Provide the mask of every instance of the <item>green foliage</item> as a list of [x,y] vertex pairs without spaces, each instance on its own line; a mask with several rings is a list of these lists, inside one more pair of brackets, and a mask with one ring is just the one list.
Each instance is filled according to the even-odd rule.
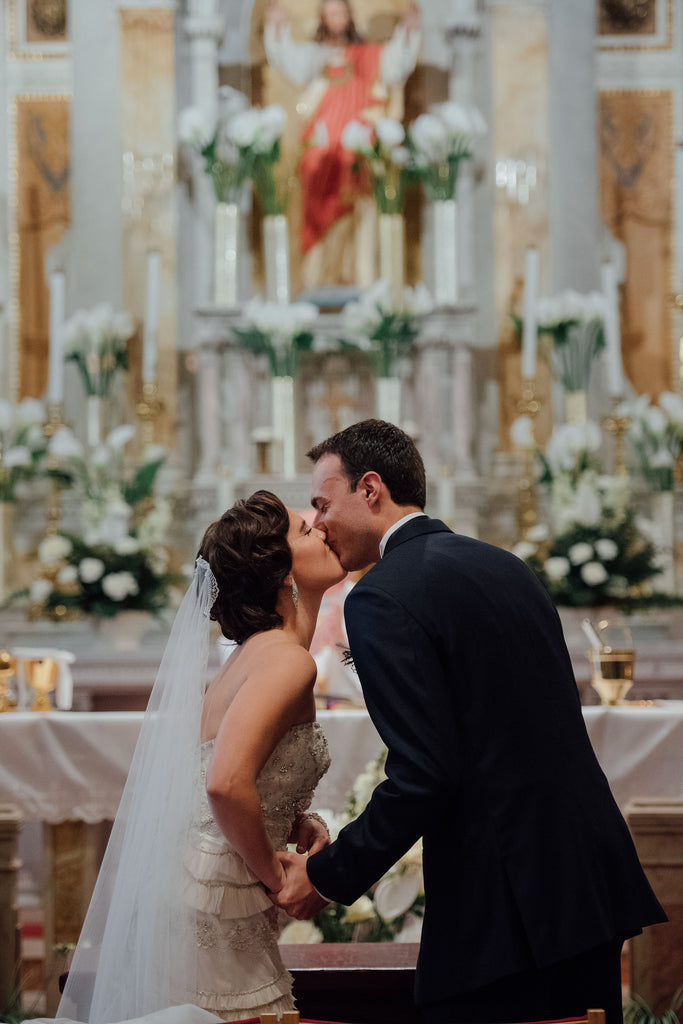
[[309,331],[300,331],[291,336],[287,335],[281,337],[273,336],[255,327],[245,328],[239,328],[233,327],[232,330],[243,346],[251,351],[256,355],[267,355],[272,376],[287,376],[296,377],[299,366],[299,358],[301,353],[312,349],[315,334]]
[[419,332],[416,315],[408,312],[391,312],[378,307],[380,319],[368,337],[369,348],[343,338],[338,339],[338,343],[342,349],[356,349],[360,348],[368,353],[375,376],[388,377],[394,375],[397,360],[409,357],[415,339]]
[[134,506],[140,502],[152,496],[157,475],[166,460],[165,455],[157,459],[142,463],[135,471],[131,480],[123,482],[121,490],[124,499],[127,504]]

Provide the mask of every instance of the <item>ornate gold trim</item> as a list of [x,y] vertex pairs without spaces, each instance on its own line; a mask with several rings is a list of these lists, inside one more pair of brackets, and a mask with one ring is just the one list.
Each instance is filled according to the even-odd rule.
[[8,304],[10,313],[8,324],[11,378],[9,392],[9,399],[14,402],[18,401],[20,381],[20,361],[18,347],[20,332],[20,320],[19,273],[20,269],[19,252],[19,235],[17,222],[18,200],[17,184],[18,180],[18,109],[21,102],[39,99],[55,99],[70,102],[73,98],[71,93],[24,92],[13,94],[7,109],[10,121],[10,136],[8,170],[8,256],[11,299]]
[[[611,45],[600,41],[624,37],[616,35],[596,35],[599,51],[617,53],[641,51],[653,52],[671,50],[673,46],[673,0],[666,0],[666,38],[664,43],[633,42],[633,44]],[[646,40],[651,34],[640,36],[634,36],[635,39],[639,38]]]
[[[68,38],[59,42],[31,43],[22,43],[18,37],[18,27],[17,4],[26,0],[9,0],[8,11],[8,59],[13,60],[42,61],[44,59],[52,60],[69,58],[71,53],[71,44]],[[27,49],[22,49],[23,45]]]

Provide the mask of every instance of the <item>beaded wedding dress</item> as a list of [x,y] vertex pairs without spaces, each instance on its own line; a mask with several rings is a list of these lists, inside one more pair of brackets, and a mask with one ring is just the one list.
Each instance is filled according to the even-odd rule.
[[[277,943],[283,915],[271,902],[262,884],[256,879],[238,853],[231,848],[212,815],[205,788],[206,771],[213,748],[213,740],[201,746],[201,766],[195,784],[195,811],[191,824],[185,862],[188,878],[184,898],[196,911],[196,943],[198,950],[198,992],[187,994],[182,1001],[195,1003],[228,1021],[257,1016],[263,1011],[279,1012],[294,1008],[291,992],[291,976],[280,959]],[[315,788],[329,766],[327,743],[317,722],[296,725],[287,732],[266,763],[257,782],[266,827],[274,849],[285,850],[295,817],[309,807]]]

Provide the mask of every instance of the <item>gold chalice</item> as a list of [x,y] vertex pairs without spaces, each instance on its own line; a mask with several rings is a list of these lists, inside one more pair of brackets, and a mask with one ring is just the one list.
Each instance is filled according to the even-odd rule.
[[16,710],[16,702],[10,697],[9,690],[9,679],[15,675],[17,662],[6,650],[0,650],[0,713]]
[[602,705],[617,705],[622,701],[633,685],[633,680],[635,657],[635,649],[613,649],[608,646],[598,651],[594,650],[587,652],[593,668],[592,677],[592,685],[600,697]]
[[49,695],[56,687],[59,671],[59,663],[53,658],[46,657],[41,659],[25,659],[24,664],[24,670],[27,682],[36,691],[30,710],[40,712],[53,710]]

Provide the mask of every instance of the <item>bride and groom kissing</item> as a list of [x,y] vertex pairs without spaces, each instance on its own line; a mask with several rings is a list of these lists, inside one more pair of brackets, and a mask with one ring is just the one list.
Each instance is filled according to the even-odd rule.
[[[366,419],[311,448],[313,525],[263,490],[236,504],[209,527],[200,546],[195,577],[179,609],[148,707],[122,801],[58,1012],[101,1024],[152,1014],[154,1020],[237,1020],[293,1008],[291,981],[278,952],[277,939],[284,915],[311,918],[330,900],[350,905],[369,888],[422,836],[425,912],[414,999],[426,1024],[555,1019],[583,1014],[589,1005],[606,1009],[609,1024],[621,1020],[620,950],[624,939],[665,917],[638,863],[633,843],[588,740],[559,617],[547,593],[528,568],[510,552],[458,534],[425,514],[426,484],[423,462],[410,437],[391,423]],[[387,748],[386,775],[365,809],[331,844],[324,823],[307,809],[329,761],[325,738],[315,719],[315,662],[308,651],[323,593],[351,571],[368,568],[346,599],[344,612],[349,644],[370,716]],[[206,687],[210,618],[237,647]]]

